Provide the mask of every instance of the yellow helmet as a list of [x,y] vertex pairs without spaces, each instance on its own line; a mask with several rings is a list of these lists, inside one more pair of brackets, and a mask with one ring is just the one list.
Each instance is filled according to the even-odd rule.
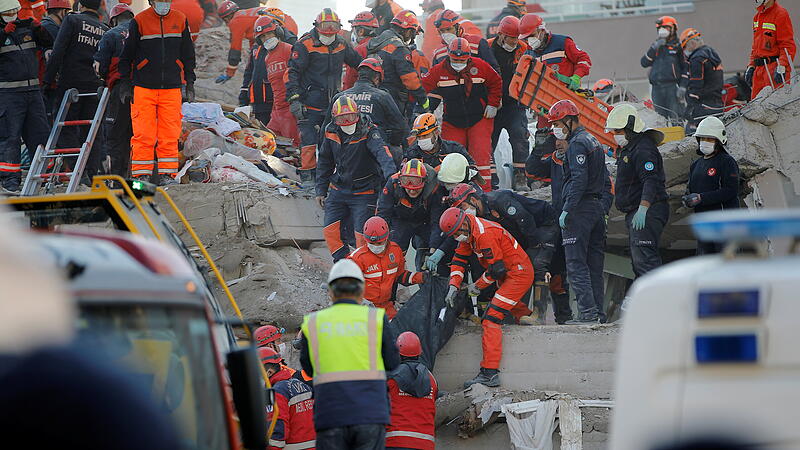
[[605,129],[608,130],[619,130],[627,128],[631,129],[634,133],[642,133],[645,129],[645,124],[635,107],[630,104],[618,104],[612,109],[607,118]]

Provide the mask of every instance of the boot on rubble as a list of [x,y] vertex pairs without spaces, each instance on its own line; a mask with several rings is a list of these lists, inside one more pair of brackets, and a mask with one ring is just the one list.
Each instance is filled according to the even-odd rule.
[[514,168],[514,175],[512,187],[514,191],[530,191],[531,189],[528,184],[528,180],[524,168]]
[[488,387],[496,387],[500,386],[499,370],[495,369],[491,369],[481,368],[477,376],[471,380],[464,382],[464,389],[468,388],[474,384],[482,384]]
[[310,169],[304,170],[299,168],[297,171],[301,179],[302,186],[305,188],[313,188],[315,185],[315,179],[316,169]]

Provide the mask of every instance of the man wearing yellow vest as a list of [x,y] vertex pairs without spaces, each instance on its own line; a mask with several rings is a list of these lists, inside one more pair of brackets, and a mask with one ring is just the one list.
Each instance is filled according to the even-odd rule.
[[320,450],[359,449],[383,449],[385,444],[385,426],[390,423],[390,408],[386,386],[386,372],[394,370],[399,364],[399,355],[383,309],[362,306],[365,279],[360,268],[351,259],[342,259],[333,266],[328,277],[329,295],[333,303],[330,307],[305,316],[302,327],[301,366],[314,380],[316,448]]

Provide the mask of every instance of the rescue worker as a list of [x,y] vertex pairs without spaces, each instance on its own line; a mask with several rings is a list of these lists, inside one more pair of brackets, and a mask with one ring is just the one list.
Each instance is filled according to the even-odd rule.
[[476,255],[480,264],[485,270],[482,276],[465,288],[470,295],[477,295],[483,290],[494,284],[498,287],[482,319],[482,343],[483,357],[478,375],[464,384],[464,388],[479,383],[489,387],[500,386],[499,367],[502,355],[502,333],[501,326],[506,315],[511,314],[517,321],[520,317],[530,315],[531,311],[520,301],[533,284],[534,272],[529,258],[512,235],[498,224],[475,216],[452,206],[442,214],[439,225],[441,230],[449,237],[453,237],[458,243],[451,265],[449,288],[444,301],[450,306],[454,308],[456,295],[463,282],[469,258]]
[[388,375],[387,383],[391,407],[391,425],[387,426],[386,439],[386,450],[412,449],[433,450],[435,446],[435,430],[436,400],[439,392],[437,383],[433,375],[419,359],[422,352],[421,344],[417,335],[409,330],[398,335],[396,343],[400,356],[400,365]]
[[[359,113],[358,106],[350,96],[340,96],[332,106],[332,122],[326,126],[319,153],[316,182],[316,201],[325,211],[323,234],[334,261],[344,258],[349,252],[347,242],[354,242],[356,247],[361,247],[364,243],[362,231],[365,223],[375,210],[379,190],[383,184],[397,169],[390,152],[383,140],[377,127],[368,117]],[[346,219],[352,220],[353,227],[348,234],[355,232],[355,237],[343,235],[342,221]]]
[[418,270],[422,267],[423,256],[428,254],[430,249],[437,249],[442,241],[437,225],[440,217],[445,208],[442,200],[448,193],[438,182],[435,170],[418,159],[412,159],[404,163],[400,171],[389,179],[383,189],[378,201],[377,213],[391,225],[391,240],[398,245],[404,253],[409,249],[409,243],[413,240],[417,255],[416,266]]
[[21,0],[20,2],[21,8],[18,14],[18,17],[23,20],[31,18],[41,22],[46,12],[46,0]]
[[[527,6],[525,0],[508,0],[506,5],[497,16],[492,19],[487,26],[486,37],[488,39],[494,38],[498,33],[502,20],[507,17],[513,17],[519,19],[527,13]],[[515,38],[518,35],[514,35]]]
[[421,21],[424,25],[424,29],[422,51],[426,58],[432,63],[432,59],[435,51],[441,46],[441,37],[435,25],[435,21],[439,13],[445,9],[442,0],[424,0],[419,5],[423,12]]
[[435,50],[431,57],[434,66],[447,58],[449,54],[449,47],[452,42],[458,38],[462,38],[467,40],[469,44],[472,56],[479,58],[488,63],[495,71],[501,72],[493,53],[490,48],[487,40],[483,38],[479,29],[470,21],[463,18],[458,14],[451,10],[447,9],[439,12],[434,23],[441,37],[442,46]]
[[[390,372],[399,366],[399,355],[384,310],[362,306],[365,278],[356,263],[349,259],[344,259],[334,264],[328,276],[329,294],[332,306],[305,316],[302,324],[301,351],[300,359],[303,369],[314,378],[314,422],[317,433],[316,446],[318,450],[335,450],[347,448],[383,448],[385,440],[385,426],[390,424],[390,408],[386,388],[386,372]],[[358,333],[330,333],[336,329],[364,330]]]
[[585,324],[605,321],[603,276],[606,224],[602,196],[606,179],[605,162],[605,152],[598,140],[580,125],[578,107],[570,100],[562,100],[551,106],[546,119],[551,122],[555,139],[569,141],[563,165],[563,207],[559,217],[569,283],[576,297],[580,317],[565,324]]
[[[514,176],[512,186],[514,190],[529,190],[525,173],[525,164],[530,152],[529,143],[528,119],[526,113],[526,108],[509,94],[509,87],[519,61],[527,49],[527,43],[518,40],[519,30],[519,19],[511,14],[501,19],[496,29],[496,37],[490,38],[489,43],[498,63],[503,83],[503,96],[502,105],[495,118],[492,136],[492,150],[496,149],[503,128],[507,131],[512,149],[513,166]],[[519,2],[524,9],[525,2]]]
[[68,12],[71,10],[72,6],[69,0],[50,0],[46,2],[47,8],[47,15],[41,20],[41,24],[51,35],[54,41],[56,39],[60,26]]
[[658,39],[652,43],[641,60],[641,67],[650,68],[648,77],[651,85],[651,95],[655,111],[666,118],[677,119],[681,116],[682,107],[680,103],[685,102],[686,86],[688,82],[686,61],[677,32],[677,22],[673,17],[664,16],[656,20]]
[[685,116],[689,121],[687,129],[694,129],[702,118],[710,115],[722,113],[724,107],[722,96],[722,91],[724,78],[723,67],[719,56],[715,50],[704,43],[700,32],[692,28],[688,28],[681,33],[681,42],[688,61],[689,80],[687,87],[687,105]]
[[[285,354],[286,344],[279,342],[285,331],[283,328],[278,329],[275,325],[267,325],[257,328],[253,333],[253,341],[257,347],[265,347],[271,349],[279,355]],[[286,370],[290,372],[292,377],[304,382],[310,386],[314,386],[311,378],[306,375],[304,371],[291,368],[287,365],[286,361],[282,357],[279,361],[281,370]]]
[[[533,303],[529,305],[538,314],[520,318],[520,324],[531,325],[535,323],[543,324],[546,311],[547,299],[544,291],[548,285],[550,272],[549,267],[555,248],[555,242],[559,234],[555,209],[547,202],[522,196],[509,190],[501,190],[484,193],[469,184],[459,184],[450,193],[448,199],[450,206],[457,207],[472,215],[496,222],[511,234],[527,253],[533,267],[534,275]],[[529,295],[522,300],[527,304]]]
[[414,110],[414,104],[409,101],[409,97],[413,97],[420,109],[427,113],[429,106],[429,101],[420,81],[420,75],[414,65],[409,46],[413,44],[419,25],[416,15],[411,10],[403,10],[392,19],[390,27],[368,43],[367,48],[368,55],[377,57],[382,62],[384,75],[381,87],[391,93],[401,113],[410,123]]
[[[351,25],[351,41],[357,53],[363,58],[367,58],[367,46],[370,40],[377,36],[378,22],[374,15],[369,11],[364,11],[357,14],[354,19],[349,21]],[[358,71],[349,66],[346,66],[342,83],[345,90],[352,88],[358,78]]]
[[133,19],[134,13],[126,3],[119,3],[113,7],[109,14],[113,28],[104,34],[100,41],[98,49],[93,58],[96,66],[97,72],[110,90],[110,95],[106,112],[106,124],[111,123],[108,129],[107,138],[107,152],[111,162],[110,173],[124,177],[128,177],[131,153],[131,146],[130,142],[133,135],[131,120],[131,106],[129,102],[123,102],[120,93],[118,64],[124,45],[124,40],[128,32],[129,22]]
[[[98,11],[101,4],[100,0],[80,0],[80,13],[67,15],[61,25],[49,59],[43,81],[44,86],[57,85],[55,98],[61,100],[68,89],[75,88],[81,93],[96,93],[102,82],[94,70],[94,55],[97,51],[100,40],[108,28],[100,19]],[[98,96],[79,97],[79,101],[71,105],[66,115],[66,121],[76,121],[94,118],[100,100]],[[90,125],[64,126],[57,144],[60,148],[80,148],[88,135]],[[100,171],[104,148],[102,141],[102,134],[98,133],[89,155],[84,174],[89,180]]]
[[266,15],[269,15],[278,21],[286,34],[286,39],[281,39],[293,45],[295,43],[291,41],[291,36],[294,36],[295,42],[299,31],[297,24],[293,17],[287,14],[281,9],[273,7],[266,8]]
[[274,394],[274,405],[267,405],[267,422],[271,421],[276,408],[278,416],[273,432],[269,438],[267,450],[278,450],[286,448],[301,449],[315,449],[316,434],[314,424],[314,397],[312,387],[294,377],[294,371],[282,365],[282,355],[269,347],[259,347],[256,352],[269,380]]
[[390,28],[390,24],[392,20],[403,8],[392,0],[367,0],[366,7],[371,8],[371,11],[378,21],[379,26],[377,31],[378,35]]
[[433,113],[423,113],[416,117],[413,124],[413,128],[411,132],[415,139],[414,143],[405,150],[403,160],[408,161],[412,159],[418,159],[437,171],[442,163],[443,159],[448,155],[452,153],[458,153],[464,156],[470,165],[474,165],[474,161],[465,148],[458,142],[446,140],[441,138],[441,133],[438,121],[436,117]]
[[438,172],[438,180],[445,188],[449,193],[458,183],[474,183],[479,186],[485,185],[486,181],[481,176],[476,167],[470,163],[466,156],[457,151],[446,155],[441,161]]
[[44,102],[40,91],[38,75],[39,71],[39,62],[36,52],[38,47],[51,47],[53,43],[52,37],[40,23],[31,19],[19,19],[17,15],[20,8],[18,0],[0,0],[0,116],[3,120],[2,131],[0,138],[0,187],[7,192],[17,193],[21,187],[21,168],[20,163],[21,153],[20,138],[28,149],[35,149],[47,141],[49,130]]
[[343,63],[357,69],[362,59],[349,43],[337,34],[342,29],[339,17],[331,8],[325,8],[316,18],[313,29],[302,36],[293,47],[292,56],[289,61],[288,80],[286,84],[286,99],[290,106],[290,110],[297,120],[301,139],[301,168],[299,172],[304,183],[312,183],[316,166],[317,143],[322,133],[320,131],[332,98],[340,89]]
[[[436,109],[439,98],[444,104],[442,135],[444,139],[456,141],[463,145],[476,162],[479,174],[487,181],[491,178],[490,168],[491,160],[491,136],[494,119],[501,101],[503,81],[497,73],[486,61],[471,56],[468,41],[463,38],[457,38],[451,42],[447,59],[434,66],[422,79],[424,88],[434,100],[431,104],[431,109]],[[491,184],[487,183],[482,186],[485,191],[491,191]]]
[[[131,175],[148,182],[154,169],[154,152],[158,162],[157,172],[160,176],[159,185],[176,184],[175,177],[178,171],[178,139],[181,132],[181,101],[194,102],[195,60],[194,46],[185,16],[180,11],[172,11],[168,1],[151,1],[151,7],[138,14],[129,23],[128,36],[125,43],[119,66],[122,101],[131,100],[131,112],[134,137],[131,141]],[[163,30],[174,31],[167,34]]]
[[205,17],[205,13],[198,0],[172,0],[172,9],[182,12],[186,16],[192,39],[194,42],[199,35],[200,29]]
[[425,277],[422,272],[411,272],[406,269],[404,253],[400,246],[389,239],[390,231],[387,223],[381,216],[373,216],[365,222],[363,232],[366,244],[353,251],[348,257],[356,263],[364,274],[365,282],[363,297],[377,307],[384,309],[389,320],[393,319],[397,312],[395,305],[395,296],[398,283],[406,286],[423,283]]
[[241,60],[242,52],[242,42],[245,38],[250,42],[251,50],[254,43],[254,38],[253,29],[256,21],[262,14],[266,12],[266,8],[262,7],[256,7],[248,9],[240,10],[238,5],[230,0],[225,0],[220,5],[217,11],[218,15],[226,24],[230,31],[230,45],[228,53],[228,64],[226,68],[225,73],[221,74],[215,79],[215,83],[222,84],[228,81],[234,76]]
[[540,61],[548,65],[557,65],[559,74],[570,78],[569,88],[573,90],[580,88],[582,78],[589,75],[592,64],[589,55],[578,47],[570,36],[554,34],[549,32],[543,19],[535,14],[526,14],[520,19],[519,32],[519,39],[524,41],[529,45],[528,53]]
[[[700,122],[694,136],[698,140],[699,148],[697,152],[701,157],[694,161],[690,167],[686,194],[682,198],[682,204],[688,208],[693,208],[695,213],[718,210],[727,210],[739,208],[739,167],[736,161],[726,150],[727,135],[725,127],[721,120],[713,116],[707,118]],[[721,252],[723,247],[722,243],[697,240],[697,254],[701,255]]]
[[665,183],[665,172],[662,158],[657,146],[663,141],[663,133],[657,130],[645,128],[645,124],[634,107],[629,104],[620,104],[615,107],[608,116],[606,126],[618,145],[615,196],[617,209],[626,215],[625,219],[628,232],[633,271],[637,278],[660,266],[662,262],[659,252],[659,243],[662,232],[669,219],[669,206]]
[[792,63],[796,55],[796,44],[794,38],[793,25],[788,11],[775,0],[754,0],[756,8],[756,13],[753,20],[753,40],[749,64],[745,74],[746,82],[752,86],[751,95],[753,100],[764,87],[769,86],[775,89],[782,87],[784,83],[791,79]]
[[[408,129],[405,120],[391,95],[386,91],[379,88],[384,74],[380,60],[376,58],[367,58],[358,65],[358,80],[353,87],[336,95],[333,100],[334,101],[343,95],[349,96],[356,102],[361,113],[370,117],[372,121],[378,128],[385,143],[389,145],[396,163],[399,163],[402,156],[402,151],[401,147],[405,138],[408,134]],[[325,123],[330,122],[330,117],[327,117]]]

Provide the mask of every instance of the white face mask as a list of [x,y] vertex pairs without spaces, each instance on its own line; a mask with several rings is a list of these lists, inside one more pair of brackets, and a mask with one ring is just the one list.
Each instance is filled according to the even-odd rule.
[[762,6],[766,1],[767,0],[754,0],[755,7],[758,8]]
[[441,34],[441,38],[444,42],[445,44],[449,45],[452,41],[456,39],[456,35],[452,33],[443,33],[445,34]]
[[157,14],[161,16],[167,15],[170,11],[171,5],[171,3],[167,2],[154,2],[153,7],[153,8],[156,13]]
[[326,35],[320,34],[319,37],[320,42],[324,44],[325,45],[329,45],[331,44],[335,41],[336,35]]
[[11,23],[18,19],[18,14],[16,13],[9,15],[3,15],[2,18],[5,23]]
[[476,208],[472,207],[469,207],[465,209],[464,208],[464,212],[468,214],[475,215],[477,214],[477,212]]
[[709,155],[713,153],[715,149],[715,142],[703,141],[702,140],[699,144],[701,153],[705,155]]
[[461,72],[462,71],[467,67],[467,63],[456,63],[450,62],[450,66],[457,72]]
[[383,253],[386,248],[386,243],[382,243],[384,244],[366,244],[368,245],[368,249],[374,254],[379,254]]
[[625,135],[614,135],[614,139],[618,146],[623,147],[627,145],[628,141]]
[[510,52],[514,51],[517,47],[516,45],[512,46],[505,43],[502,43],[501,46],[505,51]]
[[567,139],[567,135],[564,129],[565,128],[561,128],[553,126],[552,128],[555,138],[559,140],[563,140]]
[[661,38],[667,38],[670,34],[670,30],[664,27],[658,29],[658,36]]
[[534,50],[538,49],[541,44],[541,40],[539,38],[533,37],[529,37],[528,36],[527,41],[530,47]]
[[421,149],[425,151],[429,151],[433,149],[434,147],[434,143],[432,138],[429,138],[425,139],[418,139],[417,142]]
[[357,127],[357,122],[356,124],[340,126],[341,130],[347,135],[351,135],[355,132]]
[[463,242],[467,240],[468,238],[468,236],[466,235],[459,235],[454,237],[454,239],[458,242]]
[[286,349],[286,344],[284,343],[279,343],[278,346],[278,351],[280,355],[284,355],[284,353]]
[[267,50],[271,50],[275,48],[278,44],[279,43],[279,39],[277,37],[273,37],[268,39],[264,42],[263,47]]

